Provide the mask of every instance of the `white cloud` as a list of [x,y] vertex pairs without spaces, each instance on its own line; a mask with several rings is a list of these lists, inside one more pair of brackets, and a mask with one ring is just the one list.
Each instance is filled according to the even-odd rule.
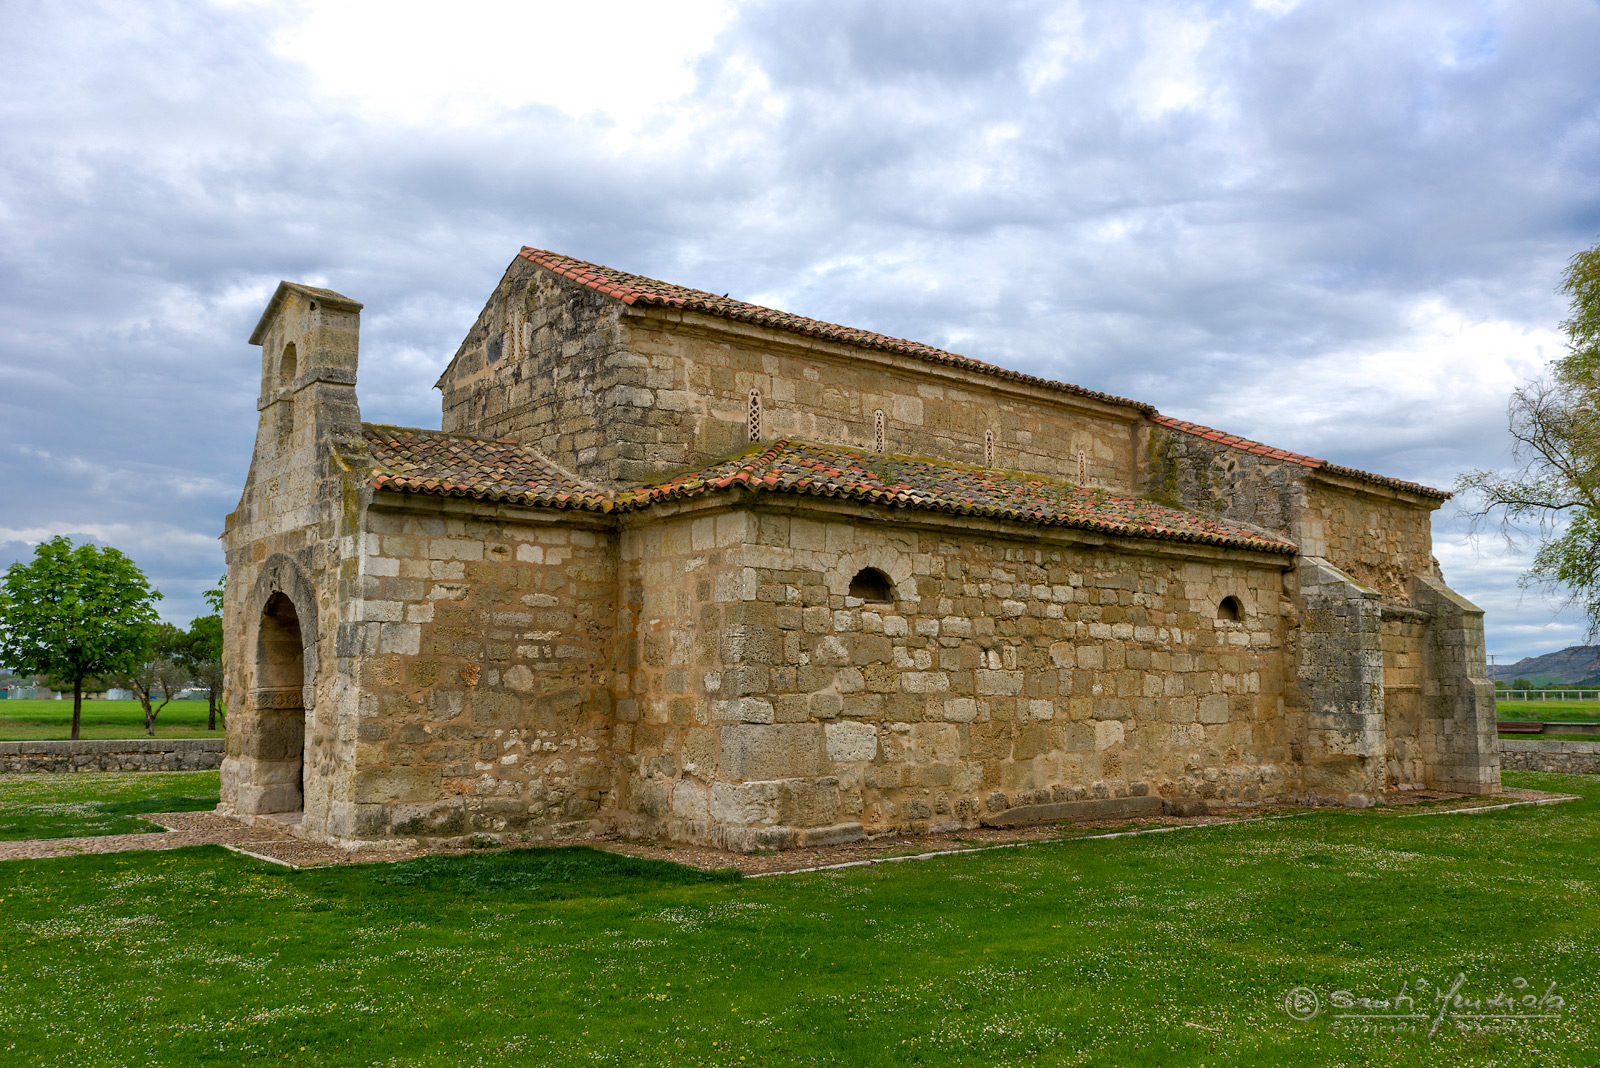
[[[1451,0],[1101,4],[1023,0],[692,0],[664,5],[281,3],[101,2],[7,6],[0,62],[0,467],[11,531],[95,530],[137,546],[168,593],[204,588],[221,558],[212,539],[251,459],[260,354],[244,342],[278,278],[328,285],[364,302],[360,401],[369,419],[437,426],[439,397],[429,388],[517,247],[527,242],[1150,401],[1168,411],[1345,463],[1440,484],[1465,468],[1503,463],[1505,395],[1558,347],[1555,278],[1568,255],[1592,242],[1600,200],[1600,68],[1592,61],[1600,8],[1581,2],[1462,5]],[[1515,592],[1520,556],[1454,554],[1460,525],[1449,504],[1435,522],[1450,581],[1489,607],[1492,647],[1553,632],[1548,605]]]
[[447,8],[419,0],[321,0],[290,6],[272,41],[279,58],[306,67],[320,95],[353,102],[371,119],[415,126],[493,124],[519,109],[544,105],[570,116],[635,126],[694,88],[693,61],[706,52],[732,13],[732,0],[612,0],[600,8],[555,0],[458,3]]

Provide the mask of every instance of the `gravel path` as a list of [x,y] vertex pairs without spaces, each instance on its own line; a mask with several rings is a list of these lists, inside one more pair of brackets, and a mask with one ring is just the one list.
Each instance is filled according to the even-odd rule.
[[110,853],[133,850],[161,850],[203,845],[218,845],[269,861],[299,867],[408,859],[431,852],[454,852],[458,850],[396,849],[341,850],[335,847],[304,841],[274,827],[249,827],[213,812],[155,813],[144,818],[169,830],[148,833],[0,842],[0,861]]

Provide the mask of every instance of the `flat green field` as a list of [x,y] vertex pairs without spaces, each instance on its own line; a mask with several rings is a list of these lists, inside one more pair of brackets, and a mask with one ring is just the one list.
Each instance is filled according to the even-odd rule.
[[0,776],[0,841],[153,832],[162,830],[137,816],[142,813],[206,810],[214,809],[218,802],[219,773],[215,771],[171,772]]
[[[0,741],[69,739],[73,704],[70,696],[61,701],[11,700],[0,701]],[[85,700],[82,707],[81,737],[87,739],[124,739],[145,737],[143,711],[138,701]],[[203,701],[174,700],[160,712],[156,721],[156,735],[160,738],[222,737],[222,720],[219,714],[217,731],[208,731],[207,703]]]
[[[1507,784],[1582,792],[1582,802],[1471,815],[1336,811],[1137,837],[1070,841],[807,875],[744,879],[578,848],[520,850],[296,872],[212,848],[0,862],[0,1063],[24,1065],[709,1065],[724,1066],[1105,1065],[1594,1066],[1600,1057],[1600,778],[1506,774]],[[1336,993],[1378,1000],[1409,996],[1392,1022],[1351,1019]],[[1511,1020],[1489,1000],[1499,995],[1533,1000]]]
[[1511,720],[1536,721],[1600,721],[1600,701],[1497,701],[1497,718],[1502,721]]

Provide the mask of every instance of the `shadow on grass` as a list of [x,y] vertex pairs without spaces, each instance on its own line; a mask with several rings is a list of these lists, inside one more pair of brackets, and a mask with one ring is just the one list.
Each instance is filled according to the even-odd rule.
[[737,882],[741,877],[735,869],[704,871],[666,861],[624,856],[581,846],[521,848],[492,853],[430,856],[407,861],[315,869],[299,874],[303,885],[318,892],[354,898],[440,894],[456,898],[514,896],[521,901],[624,896],[663,888]]
[[85,800],[76,802],[42,803],[30,808],[15,807],[0,809],[0,841],[12,841],[125,834],[160,833],[166,829],[141,818],[145,814],[167,812],[210,811],[217,806],[217,795],[151,797],[122,801]]
[[215,794],[207,796],[173,796],[149,798],[125,802],[105,802],[98,805],[99,810],[108,816],[135,816],[153,813],[201,811],[210,811],[218,806],[218,798]]

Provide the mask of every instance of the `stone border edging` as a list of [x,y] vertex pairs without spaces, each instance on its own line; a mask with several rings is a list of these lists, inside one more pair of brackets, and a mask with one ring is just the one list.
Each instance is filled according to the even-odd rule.
[[1512,770],[1567,774],[1600,774],[1600,739],[1593,741],[1579,741],[1544,739],[1533,736],[1500,739],[1501,767]]
[[165,739],[160,738],[0,741],[0,774],[66,774],[84,772],[209,770],[220,766],[225,751],[225,738]]
[[[871,858],[785,871],[760,872],[742,876],[749,879],[810,873],[905,861],[916,861],[1037,845],[1102,840],[1249,823],[1295,818],[1323,811],[1342,811],[1338,809],[1321,809],[1273,816],[1262,816],[1187,825],[1177,825],[1042,841],[1002,843],[990,846],[879,858]],[[1449,815],[1503,810],[1525,806],[1546,806],[1581,800],[1581,795],[1562,795],[1553,797],[1524,800],[1489,806],[1474,806],[1429,812],[1397,814],[1394,818]]]

